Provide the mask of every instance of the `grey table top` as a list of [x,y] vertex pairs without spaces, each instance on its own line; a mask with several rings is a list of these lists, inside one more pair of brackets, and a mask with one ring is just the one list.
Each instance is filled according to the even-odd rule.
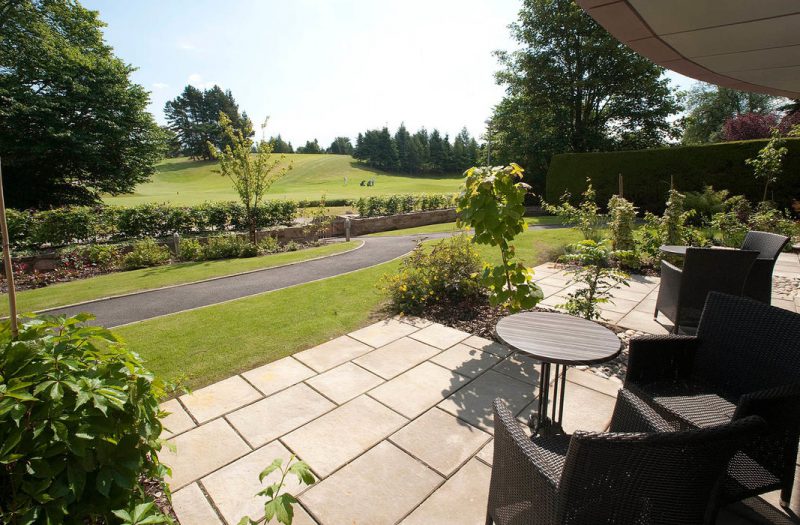
[[505,343],[514,349],[541,361],[570,365],[600,363],[611,359],[620,353],[622,346],[621,341],[614,332],[595,322],[565,314],[548,312],[524,312],[505,317],[499,321],[496,327],[496,334]]

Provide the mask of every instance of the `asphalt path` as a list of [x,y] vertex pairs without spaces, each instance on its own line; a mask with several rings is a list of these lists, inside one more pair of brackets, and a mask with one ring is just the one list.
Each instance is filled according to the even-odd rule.
[[438,234],[424,234],[404,236],[364,237],[357,239],[365,242],[361,247],[344,253],[298,263],[203,281],[174,286],[88,302],[47,311],[48,315],[75,315],[81,312],[89,312],[97,317],[91,324],[113,327],[263,293],[343,274],[388,262],[411,251],[420,240],[447,237],[448,233]]

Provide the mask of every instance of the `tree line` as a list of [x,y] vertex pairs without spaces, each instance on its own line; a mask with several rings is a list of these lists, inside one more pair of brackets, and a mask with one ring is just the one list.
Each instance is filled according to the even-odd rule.
[[378,169],[412,174],[431,173],[446,173],[461,172],[478,163],[481,156],[481,147],[464,127],[451,144],[448,134],[443,136],[435,129],[429,133],[424,127],[412,135],[402,123],[393,136],[387,128],[369,130],[358,134],[352,156],[358,160]]

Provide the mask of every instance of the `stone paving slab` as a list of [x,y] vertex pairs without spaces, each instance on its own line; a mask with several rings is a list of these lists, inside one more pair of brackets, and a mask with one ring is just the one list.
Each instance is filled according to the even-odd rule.
[[194,427],[196,424],[177,399],[173,399],[160,404],[161,409],[169,413],[169,415],[162,419],[162,424],[164,428],[161,438],[168,438],[181,433]]
[[438,349],[413,339],[405,337],[354,360],[353,362],[386,379],[390,379],[419,364],[440,352]]
[[491,473],[491,468],[477,460],[473,459],[448,480],[432,495],[419,506],[414,512],[401,522],[402,525],[484,525]]
[[372,350],[372,347],[355,339],[348,336],[341,336],[318,346],[292,356],[317,372],[322,372],[328,370],[362,355]]
[[228,421],[248,443],[252,447],[259,447],[297,428],[335,408],[335,404],[305,384],[300,383],[262,400],[242,408],[226,416]]
[[469,337],[470,334],[456,329],[438,324],[433,324],[417,332],[413,333],[410,337],[441,350],[447,349]]
[[394,341],[417,331],[417,328],[410,324],[396,319],[387,319],[356,331],[349,334],[349,336],[373,347],[380,347],[388,344]]
[[203,423],[220,416],[237,408],[261,398],[261,394],[240,376],[234,376],[180,397],[181,402],[198,422]]
[[477,336],[471,336],[463,341],[463,344],[495,355],[502,358],[508,356],[512,351],[506,346],[491,340]]
[[384,379],[353,363],[348,362],[307,380],[308,384],[328,398],[338,404],[342,404],[383,383]]
[[392,409],[410,419],[415,418],[467,383],[468,378],[436,364],[427,361],[368,392],[370,396]]
[[211,525],[222,524],[222,522],[196,482],[172,493],[172,506],[182,525]]
[[287,357],[241,374],[245,379],[259,390],[263,395],[267,396],[273,393],[293,385],[316,374],[314,370],[304,365],[293,357]]
[[459,343],[451,348],[431,358],[432,362],[454,371],[461,375],[473,378],[499,362],[501,358],[491,353]]
[[322,524],[393,525],[411,511],[444,480],[438,474],[388,441],[383,441],[335,474],[309,489],[299,499]]
[[391,436],[389,440],[415,457],[421,460],[444,476],[449,476],[470,458],[491,438],[489,434],[473,426],[438,408],[432,408]]
[[159,460],[172,468],[172,475],[166,478],[172,490],[176,490],[216,470],[230,462],[250,452],[250,448],[229,424],[223,419],[217,419],[182,434],[167,441],[175,448],[175,452],[165,445],[159,453]]
[[346,463],[357,457],[405,424],[409,420],[367,396],[360,396],[283,437],[282,441],[308,463],[314,472],[323,477],[327,476]]

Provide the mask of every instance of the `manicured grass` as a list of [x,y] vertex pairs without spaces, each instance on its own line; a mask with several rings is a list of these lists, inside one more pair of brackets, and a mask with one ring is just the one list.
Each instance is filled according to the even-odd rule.
[[[324,194],[327,198],[356,198],[364,196],[404,193],[452,193],[457,191],[462,181],[461,175],[454,174],[444,175],[411,176],[385,173],[362,165],[349,156],[342,155],[287,154],[285,162],[292,162],[293,167],[284,178],[275,183],[268,194],[268,198],[293,200],[318,199]],[[131,205],[149,202],[169,202],[177,204],[195,204],[208,201],[237,200],[237,196],[229,179],[216,172],[217,161],[193,161],[186,158],[176,158],[163,161],[158,167],[151,181],[137,187],[135,193],[113,197],[108,196],[103,200],[108,204]],[[367,180],[375,178],[375,185],[371,187],[359,185],[362,180]]]
[[[131,348],[142,355],[148,367],[163,378],[180,381],[185,386],[196,388],[306,349],[356,329],[387,315],[380,310],[385,299],[376,286],[382,275],[396,270],[399,260],[328,279],[121,327],[114,330],[127,340]],[[569,229],[531,230],[522,234],[515,242],[520,257],[529,265],[541,264],[559,252],[563,245],[579,240],[581,234]],[[498,250],[488,247],[478,247],[483,257],[492,262],[499,260]]]
[[[17,294],[18,312],[28,312],[57,307],[100,298],[196,281],[306,260],[314,258],[343,252],[357,247],[360,243],[356,241],[346,243],[338,243],[292,252],[281,253],[249,258],[180,263],[144,269],[106,274],[101,276],[52,285],[44,288],[22,291]],[[8,315],[8,303],[0,300],[0,315]]]
[[[459,230],[456,226],[455,222],[443,223],[411,228],[381,232],[368,235],[371,236],[395,236],[415,234],[435,233],[444,232],[455,232]],[[529,226],[542,225],[560,225],[561,221],[558,217],[550,216],[540,216],[536,217],[531,217],[524,219]]]
[[384,299],[375,284],[383,274],[395,270],[399,262],[394,261],[341,276],[212,306],[113,329],[128,342],[130,347],[144,358],[146,365],[160,377],[178,381],[191,388],[196,388],[311,347],[366,325],[372,320]]

